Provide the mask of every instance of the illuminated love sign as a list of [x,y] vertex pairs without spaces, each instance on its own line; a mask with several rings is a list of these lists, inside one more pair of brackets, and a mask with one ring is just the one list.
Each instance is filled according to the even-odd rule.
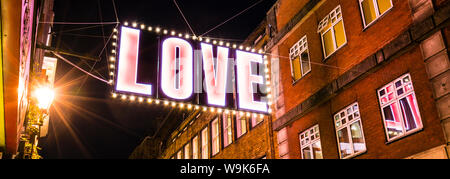
[[117,37],[118,41],[114,43],[118,50],[113,52],[118,54],[110,59],[114,62],[109,68],[115,69],[114,77],[115,91],[114,95],[120,92],[125,100],[127,94],[131,100],[142,100],[147,99],[150,103],[153,99],[155,102],[164,101],[166,105],[170,102],[184,104],[191,106],[208,106],[217,108],[263,113],[269,113],[267,95],[267,80],[264,76],[267,71],[264,62],[265,55],[243,50],[244,49],[231,48],[229,43],[220,42],[218,46],[216,41],[210,44],[208,39],[193,37],[172,32],[166,30],[146,28],[133,25],[134,27],[121,26]]

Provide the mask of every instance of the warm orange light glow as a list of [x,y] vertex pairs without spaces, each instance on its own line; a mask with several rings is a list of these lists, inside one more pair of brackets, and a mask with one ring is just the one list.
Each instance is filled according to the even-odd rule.
[[50,106],[55,96],[55,94],[54,90],[48,87],[43,87],[36,89],[33,94],[35,98],[36,98],[38,103],[38,107],[41,109],[48,109]]

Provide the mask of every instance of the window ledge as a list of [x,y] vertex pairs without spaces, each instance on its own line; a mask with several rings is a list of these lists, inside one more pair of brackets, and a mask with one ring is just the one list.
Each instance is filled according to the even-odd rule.
[[[325,62],[330,58],[333,56],[340,50],[346,46],[347,46],[348,42],[349,41],[346,41],[342,46],[338,48],[328,56],[323,59],[322,61]],[[345,39],[347,40],[349,39]]]
[[394,9],[394,6],[393,6],[384,13],[377,18],[373,21],[367,25],[365,27],[364,21],[363,23],[363,27],[362,32],[364,32],[369,28],[375,24],[376,24],[376,22],[380,20],[387,14]]
[[412,131],[408,132],[403,135],[393,139],[384,143],[387,145],[388,145],[397,141],[401,141],[400,140],[413,135],[422,131],[423,131],[424,128],[422,127],[423,128],[416,129]]
[[292,86],[294,86],[300,81],[308,75],[312,70],[311,70],[308,72],[300,78],[296,80],[293,80],[292,82]]
[[367,153],[367,147],[365,150],[355,153],[346,157],[340,159],[354,159],[354,158],[362,155],[366,153]]

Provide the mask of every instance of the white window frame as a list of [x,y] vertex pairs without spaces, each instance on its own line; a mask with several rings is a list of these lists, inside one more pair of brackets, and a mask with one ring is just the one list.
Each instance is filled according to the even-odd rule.
[[[225,112],[222,116],[222,124],[224,124],[224,121],[227,121],[227,126],[223,125],[223,137],[224,135],[223,142],[225,148],[233,143],[233,127],[232,129],[233,123],[233,119],[231,114],[227,114]],[[225,146],[226,141],[225,140],[225,136],[227,136],[229,141],[231,142],[226,145]],[[230,121],[227,120],[230,119]]]
[[[324,60],[330,57],[331,56],[347,44],[348,42],[346,35],[345,25],[343,19],[342,11],[340,5],[339,5],[334,9],[320,22],[319,21],[318,32],[321,36],[322,48],[324,56]],[[343,44],[338,48],[336,44],[336,39],[335,35],[334,26],[342,20],[342,24],[344,33],[345,43]],[[323,36],[330,30],[332,31],[333,46],[336,49],[327,56],[325,48],[326,48],[324,42]],[[332,22],[330,27],[324,30],[325,29],[323,28],[327,26],[329,20],[333,21]],[[333,19],[335,19],[334,23]]]
[[[243,112],[239,112],[241,113],[236,113],[235,117],[236,138],[238,139],[245,135],[248,131],[248,119]],[[238,131],[238,126],[237,128],[238,123],[240,126],[240,131]],[[242,130],[246,130],[244,131],[242,133]],[[242,125],[244,124],[245,126]]]
[[176,155],[177,157],[175,158],[179,159],[183,159],[183,157],[182,150],[184,149],[180,149],[177,153]]
[[[417,112],[420,118],[421,125],[418,127],[409,131],[406,131],[404,124],[404,120],[403,115],[399,116],[401,121],[402,127],[402,134],[391,138],[389,138],[389,135],[388,130],[386,125],[386,121],[383,108],[392,104],[396,102],[399,104],[399,100],[409,95],[414,94],[414,99],[417,103],[418,102],[416,96],[414,87],[412,81],[411,74],[407,73],[392,81],[391,81],[379,89],[377,91],[378,100],[381,113],[383,121],[382,121],[385,129],[385,133],[387,141],[387,142],[391,142],[402,138],[423,129],[423,123],[422,119],[423,119],[420,113],[420,109],[418,105],[417,108],[418,106]],[[386,92],[383,96],[380,96],[380,90],[381,92],[384,88],[385,90],[388,85],[393,85],[393,89],[394,98],[392,101],[388,102],[385,104],[382,103],[382,97],[390,94]],[[401,95],[397,95],[397,90],[398,88],[402,88],[407,85],[410,85],[411,90],[409,92],[405,92]],[[395,87],[395,82],[399,81],[408,76],[409,78],[409,83],[405,85],[404,83],[399,87]],[[396,111],[400,114],[402,114],[401,111]],[[400,108],[397,109],[400,110]]]
[[[303,37],[290,48],[290,56],[289,54],[290,60],[291,74],[293,81],[293,83],[295,83],[301,79],[309,73],[312,69],[311,65],[311,61],[308,48],[307,36],[305,34]],[[297,57],[299,57],[299,61],[300,65],[301,76],[299,79],[295,79],[295,74],[292,62]],[[303,59],[301,58],[301,54],[306,51],[306,52],[308,55],[309,70],[305,72],[304,70],[303,72]]]
[[186,143],[184,147],[183,146],[184,159],[190,159],[190,144],[188,141],[187,145]]
[[204,127],[206,128],[202,129],[200,134],[201,136],[201,159],[209,159],[209,138],[208,127]]
[[198,135],[197,135],[193,137],[192,142],[192,159],[199,159],[199,139]]
[[362,16],[361,16],[363,21],[364,27],[363,29],[366,29],[373,24],[381,17],[385,14],[389,12],[393,7],[393,5],[392,0],[390,0],[391,6],[391,7],[382,14],[379,11],[378,4],[377,0],[371,0],[373,1],[376,17],[373,21],[368,24],[366,24],[365,19],[364,13],[362,5],[362,2],[365,0],[359,0],[360,11]]
[[[335,125],[335,129],[338,146],[338,151],[341,159],[344,159],[351,158],[367,151],[367,148],[364,134],[363,127],[361,120],[361,115],[358,102],[357,102],[345,107],[345,108],[338,112],[333,116],[333,120]],[[355,152],[352,138],[351,137],[351,131],[350,126],[357,122],[359,122],[361,129],[362,137],[364,144],[364,150],[356,152]],[[338,134],[339,133],[337,132],[344,128],[347,128],[348,135],[346,136],[351,138],[347,139],[350,141],[351,150],[352,150],[351,154],[345,157],[342,157],[340,143]],[[350,116],[352,114],[353,118],[352,120],[348,120],[348,116]],[[345,124],[341,124],[343,119],[347,120]],[[354,106],[357,106],[358,109],[355,112]],[[349,114],[348,113],[348,109],[351,109],[351,114]],[[344,117],[340,117],[341,113],[344,113]],[[355,117],[354,113],[355,114],[357,112],[359,116]],[[337,122],[337,120],[336,115],[337,117],[338,115],[339,119]],[[337,123],[340,122],[340,124],[338,127]]]
[[[217,116],[211,123],[211,151],[212,157],[220,152],[220,130],[219,123],[219,119]],[[214,134],[214,131],[216,131],[216,134]],[[218,151],[214,151],[215,148]],[[213,146],[216,145],[215,147]]]
[[[323,151],[321,142],[320,138],[320,134],[319,125],[317,124],[307,129],[303,132],[299,134],[300,149],[301,153],[301,157],[303,158],[303,149],[309,147],[311,150],[311,159],[315,159],[313,150],[312,149],[312,144],[319,142],[319,143],[321,147],[322,158],[323,158],[323,154],[322,151]],[[311,139],[311,136],[314,136],[314,139]],[[312,133],[309,131],[313,130],[314,132]],[[318,137],[316,137],[316,134],[318,134]],[[305,140],[309,139],[308,140],[308,141]],[[301,137],[304,136],[303,138]]]

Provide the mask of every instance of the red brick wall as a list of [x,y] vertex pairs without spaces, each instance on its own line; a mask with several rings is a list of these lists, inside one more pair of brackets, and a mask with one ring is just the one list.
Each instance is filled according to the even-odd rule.
[[447,1],[449,0],[434,0],[434,5],[438,7],[439,7],[445,3],[449,2]]
[[[421,55],[420,49],[417,45],[415,48],[400,57],[393,60],[375,72],[362,79],[347,89],[343,91],[327,103],[321,105],[288,126],[289,140],[289,148],[291,158],[300,158],[300,147],[298,134],[318,123],[319,127],[324,158],[339,158],[337,142],[332,116],[337,112],[356,101],[359,103],[362,124],[366,142],[367,152],[355,158],[403,158],[434,147],[444,144],[445,140],[437,113],[431,87]],[[410,73],[418,102],[423,124],[423,130],[390,143],[386,145],[386,136],[376,91],[381,87],[402,75],[409,72]]]
[[[263,122],[259,124],[252,129],[249,123],[248,124],[249,129],[246,134],[245,134],[238,139],[233,138],[233,143],[224,148],[223,147],[222,123],[221,120],[219,122],[220,136],[220,141],[221,145],[220,152],[214,156],[210,157],[214,159],[254,159],[266,156],[271,159],[269,137],[269,128],[268,126],[270,121],[266,118]],[[216,118],[215,113],[205,112],[197,119],[172,143],[172,141],[167,141],[167,146],[162,155],[161,158],[169,158],[175,155],[180,149],[183,150],[184,145],[189,142],[191,146],[190,152],[192,153],[192,138],[196,136],[196,135],[200,136],[201,130],[208,126],[209,134],[209,140],[211,145],[211,139],[210,133],[211,131],[210,124],[212,120]],[[211,152],[211,147],[209,145],[209,152]],[[235,135],[234,128],[233,126],[233,135]],[[199,150],[201,145],[199,140]]]
[[[393,0],[394,7],[376,22],[364,30],[359,7],[358,1],[349,1],[327,0],[321,5],[295,30],[278,46],[280,58],[280,71],[285,99],[285,111],[288,111],[299,104],[305,99],[331,81],[341,75],[355,65],[374,53],[399,35],[411,25],[411,12],[407,1],[401,0]],[[340,4],[343,14],[343,19],[347,40],[347,44],[323,62],[324,55],[323,54],[320,34],[317,31],[318,22],[322,20],[325,16]],[[311,72],[293,86],[292,82],[289,57],[289,50],[305,33],[307,36],[310,56],[312,63],[312,68]]]
[[277,16],[277,26],[278,30],[282,29],[289,21],[291,18],[295,16],[295,14],[310,0],[280,0],[278,9],[276,16]]
[[[426,71],[419,46],[415,47],[399,57],[391,60],[380,68],[352,84],[332,99],[314,109],[287,126],[289,138],[289,154],[291,158],[300,158],[299,133],[314,125],[319,123],[324,158],[339,158],[336,135],[332,118],[333,114],[356,101],[359,103],[364,133],[367,146],[367,152],[355,158],[403,158],[445,143],[443,132],[439,121],[430,83]],[[370,26],[364,29],[361,17],[358,1],[327,0],[322,4],[295,29],[277,46],[280,57],[280,73],[285,105],[285,111],[288,112],[306,99],[312,94],[369,56],[374,54],[406,30],[412,25],[411,11],[408,1],[402,0],[393,0],[394,7]],[[423,130],[398,140],[386,144],[386,136],[377,96],[376,90],[386,84],[408,72],[411,74],[418,102],[423,124]],[[340,4],[343,14],[344,23],[347,40],[347,44],[330,57],[324,61],[320,35],[317,31],[317,23],[338,5]],[[310,56],[312,64],[312,71],[293,85],[291,75],[289,56],[289,48],[306,34],[307,36]],[[449,39],[449,28],[445,28],[444,32],[448,45]],[[277,147],[276,131],[273,138],[276,150]],[[274,156],[279,157],[277,150]],[[417,141],[427,141],[426,143]]]

